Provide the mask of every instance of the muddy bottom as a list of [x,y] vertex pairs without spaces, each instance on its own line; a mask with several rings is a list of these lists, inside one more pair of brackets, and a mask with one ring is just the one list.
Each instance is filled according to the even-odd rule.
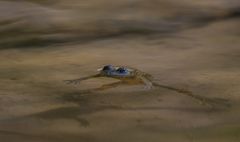
[[[240,65],[240,57],[239,18],[233,18],[218,20],[202,25],[194,26],[173,31],[150,34],[140,33],[127,34],[123,36],[118,33],[113,36],[107,35],[103,38],[94,38],[85,42],[76,41],[67,43],[49,44],[44,46],[21,48],[12,47],[5,48],[5,42],[0,44],[0,142],[7,142],[116,142],[219,142],[240,142]],[[108,84],[114,84],[120,80],[102,77],[89,79],[76,84],[67,84],[63,81],[97,74],[97,69],[107,64],[130,66],[152,75],[158,87],[148,88],[142,84],[124,84],[111,86],[106,89],[95,89]],[[41,3],[28,6],[40,6],[45,3]],[[124,23],[127,28],[130,23]],[[121,29],[126,27],[112,27]],[[59,12],[56,6],[55,13]],[[152,26],[142,23],[143,26]],[[65,19],[55,19],[60,21]]]

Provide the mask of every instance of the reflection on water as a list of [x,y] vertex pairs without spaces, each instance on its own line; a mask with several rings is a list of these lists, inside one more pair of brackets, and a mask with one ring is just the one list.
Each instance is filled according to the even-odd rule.
[[[72,0],[0,0],[0,112],[0,140],[5,142],[67,142],[84,141],[95,142],[102,141],[111,142],[136,141],[141,142],[178,141],[217,142],[240,141],[240,126],[238,122],[240,118],[239,86],[240,75],[239,71],[240,53],[239,26],[240,4],[239,0],[198,1],[194,0],[123,0],[119,1],[105,0],[90,0],[86,1]],[[133,67],[142,71],[136,78],[124,79],[116,79],[92,76],[97,73],[96,69],[107,64],[113,64]],[[76,85],[68,85],[62,81],[75,78],[88,79]],[[152,85],[153,89],[146,89],[143,85]]]

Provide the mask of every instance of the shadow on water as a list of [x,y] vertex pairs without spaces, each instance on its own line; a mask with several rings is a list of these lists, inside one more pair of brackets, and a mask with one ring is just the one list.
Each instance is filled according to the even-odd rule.
[[91,123],[86,119],[83,117],[85,116],[92,113],[101,112],[106,110],[123,111],[155,111],[166,110],[179,111],[199,113],[199,112],[208,113],[214,113],[222,110],[215,109],[191,108],[187,108],[167,107],[125,107],[110,105],[97,105],[95,106],[87,106],[71,107],[67,107],[50,110],[43,112],[35,114],[29,115],[31,116],[26,116],[27,118],[31,117],[40,119],[49,120],[69,119],[72,120],[72,119],[78,121],[80,125],[84,127],[88,127]]
[[[95,102],[96,98],[99,98],[100,96],[105,97],[100,93],[93,93],[92,91],[90,95],[89,92],[83,91],[84,92],[78,91],[79,92],[74,92],[68,93],[61,95],[58,99],[64,102],[77,104],[75,105],[77,106],[64,107],[50,110],[25,116],[25,118],[36,118],[40,119],[54,121],[52,120],[67,119],[74,120],[78,122],[83,127],[87,127],[91,125],[91,122],[85,118],[88,115],[94,113],[101,112],[109,110],[116,111],[135,111],[133,112],[140,111],[159,111],[163,110],[174,111],[178,111],[192,113],[206,113],[204,114],[220,112],[218,111],[225,111],[226,107],[227,106],[219,106],[219,101],[221,104],[227,100],[221,100],[217,98],[216,99],[212,99],[204,98],[207,99],[211,102],[216,103],[217,100],[218,106],[212,107],[182,107],[160,106],[132,106],[116,104],[114,105],[111,103],[101,103],[101,100]],[[115,100],[114,95],[110,97],[114,97],[110,100]],[[156,99],[160,96],[156,95]],[[128,99],[126,95],[124,99]],[[199,98],[203,98],[199,96]]]

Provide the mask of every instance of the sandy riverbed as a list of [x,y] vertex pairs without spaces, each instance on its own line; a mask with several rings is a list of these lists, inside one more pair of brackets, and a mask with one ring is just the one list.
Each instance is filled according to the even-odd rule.
[[[225,17],[234,6],[233,2],[228,5],[224,5],[225,1],[213,3],[196,3],[186,0],[187,7],[182,7],[177,4],[173,6],[164,1],[158,1],[170,7],[169,9],[163,9],[161,14],[154,14],[162,11],[152,4],[142,1],[142,5],[126,1],[111,4],[107,9],[99,9],[99,5],[104,7],[108,1],[100,1],[98,5],[92,1],[75,6],[62,0],[58,3],[40,3],[8,1],[0,1],[3,5],[16,8],[7,13],[10,18],[17,12],[22,11],[21,16],[33,10],[33,13],[25,17],[25,22],[1,23],[6,26],[0,30],[4,33],[11,31],[10,35],[2,35],[0,55],[0,142],[74,142],[78,141],[91,142],[109,141],[120,142],[132,141],[141,142],[188,142],[235,142],[240,141],[240,127],[239,123],[240,115],[240,43],[239,18],[233,16]],[[219,104],[213,108],[201,104],[192,98],[164,88],[155,88],[147,91],[142,85],[130,86],[122,86],[103,91],[91,93],[84,93],[84,90],[98,87],[117,80],[105,78],[92,79],[83,82],[78,85],[66,85],[63,80],[77,78],[95,74],[97,69],[105,64],[127,65],[151,74],[155,78],[155,82],[178,88],[188,89],[197,95],[212,98],[219,98],[227,100],[230,106],[226,106]],[[189,7],[205,8],[204,15],[211,19],[204,22],[202,16],[185,15]],[[115,8],[129,10],[130,14],[134,10],[126,9],[130,4],[136,11],[130,15],[126,12],[120,11],[108,15],[108,21],[102,17]],[[46,22],[34,21],[38,24],[35,28],[32,18],[46,14],[50,17],[44,17]],[[75,16],[83,16],[87,22],[82,22],[78,20],[73,24]],[[29,31],[19,31],[15,34],[16,29],[31,25]],[[58,27],[50,32],[38,32],[51,30],[51,23]],[[177,19],[175,14],[182,14],[186,19]],[[71,12],[75,14],[67,20],[65,19]],[[215,11],[210,9],[213,7],[219,9]],[[155,19],[164,19],[165,23]],[[81,9],[77,12],[78,7],[86,7]],[[87,13],[84,17],[81,10]],[[177,9],[170,9],[178,5]],[[135,24],[138,28],[132,29]],[[94,8],[98,12],[92,12]],[[146,17],[150,18],[144,21]],[[48,41],[49,38],[54,40]]]

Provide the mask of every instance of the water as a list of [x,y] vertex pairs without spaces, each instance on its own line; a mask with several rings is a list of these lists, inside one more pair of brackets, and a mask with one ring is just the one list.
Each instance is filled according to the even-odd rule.
[[[75,0],[35,1],[31,0],[19,1],[0,1],[0,30],[1,34],[0,45],[0,137],[1,141],[40,142],[109,141],[148,141],[152,142],[167,141],[171,142],[182,141],[211,142],[234,142],[240,140],[239,113],[239,88],[240,82],[239,63],[240,59],[239,20],[239,7],[240,3],[236,0],[202,1],[185,0],[180,2],[175,0],[129,0],[119,1],[101,0],[79,1]],[[209,98],[215,101],[227,100],[229,106],[219,104],[213,107],[202,104],[190,97],[164,87],[148,90],[142,85],[123,85],[105,90],[90,93],[85,90],[93,90],[104,85],[119,81],[111,78],[100,78],[87,80],[77,85],[66,85],[63,80],[73,79],[96,74],[98,68],[106,64],[121,65],[133,67],[150,74],[154,77],[154,81],[161,85],[191,91],[194,95]]]

